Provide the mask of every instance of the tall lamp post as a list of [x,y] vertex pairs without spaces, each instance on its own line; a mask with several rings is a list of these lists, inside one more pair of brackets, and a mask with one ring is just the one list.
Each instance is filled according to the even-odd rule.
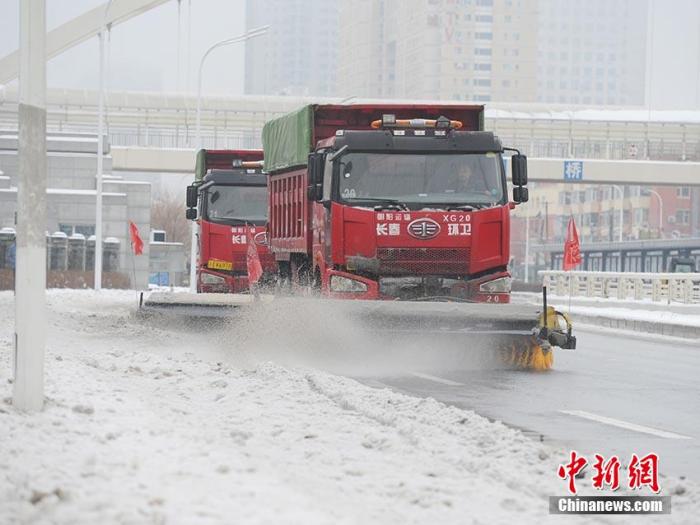
[[[202,74],[204,63],[209,54],[217,48],[232,44],[243,42],[265,34],[270,27],[267,25],[252,30],[235,37],[222,40],[214,44],[207,49],[203,55],[200,61],[198,72],[197,104],[196,115],[196,148],[198,152],[202,148],[201,125]],[[196,279],[198,223],[193,220],[191,231],[190,275],[190,292],[196,293]]]
[[103,158],[104,154],[103,139],[104,110],[104,35],[107,25],[107,18],[108,12],[113,0],[108,0],[105,6],[101,30],[98,35],[99,43],[99,80],[98,113],[97,168],[96,193],[96,212],[95,235],[94,276],[94,289],[97,291],[101,290],[102,284],[102,261],[103,257],[102,248],[103,233],[102,235],[103,195]]

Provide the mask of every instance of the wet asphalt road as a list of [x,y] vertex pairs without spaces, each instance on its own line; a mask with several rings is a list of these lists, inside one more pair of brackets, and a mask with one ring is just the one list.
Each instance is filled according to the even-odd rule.
[[639,339],[633,334],[619,335],[590,328],[578,328],[578,348],[574,351],[555,350],[554,369],[544,373],[537,373],[500,370],[451,370],[432,373],[428,376],[407,375],[359,380],[373,386],[386,386],[411,395],[431,397],[451,405],[473,410],[482,415],[521,429],[536,439],[574,449],[592,459],[595,452],[607,456],[617,454],[624,466],[633,452],[640,457],[654,451],[660,456],[659,473],[674,476],[684,476],[700,482],[700,346],[679,342]]

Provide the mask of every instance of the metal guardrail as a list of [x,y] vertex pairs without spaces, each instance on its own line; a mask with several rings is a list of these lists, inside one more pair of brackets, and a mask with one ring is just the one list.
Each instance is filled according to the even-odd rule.
[[688,304],[700,304],[700,273],[643,273],[621,272],[590,272],[550,270],[538,271],[546,287],[555,295],[565,296],[567,295],[594,298],[611,298],[637,301],[650,300],[654,302],[676,302]]

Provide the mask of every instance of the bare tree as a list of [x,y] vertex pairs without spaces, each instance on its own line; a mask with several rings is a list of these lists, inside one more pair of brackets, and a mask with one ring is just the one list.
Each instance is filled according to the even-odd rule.
[[169,190],[160,195],[158,199],[153,202],[151,213],[151,229],[165,230],[167,240],[173,242],[183,242],[187,253],[190,247],[190,223],[185,217],[185,200],[183,195],[173,195]]

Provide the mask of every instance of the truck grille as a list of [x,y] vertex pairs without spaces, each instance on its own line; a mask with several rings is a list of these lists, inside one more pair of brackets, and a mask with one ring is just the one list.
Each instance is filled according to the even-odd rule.
[[[244,253],[234,253],[232,257],[233,267],[233,274],[247,273],[247,255]],[[264,253],[259,253],[259,257],[264,271],[272,271],[276,270],[276,262],[273,254],[268,252]]]
[[467,275],[469,271],[470,248],[377,248],[377,258],[380,263],[380,274],[385,275]]

